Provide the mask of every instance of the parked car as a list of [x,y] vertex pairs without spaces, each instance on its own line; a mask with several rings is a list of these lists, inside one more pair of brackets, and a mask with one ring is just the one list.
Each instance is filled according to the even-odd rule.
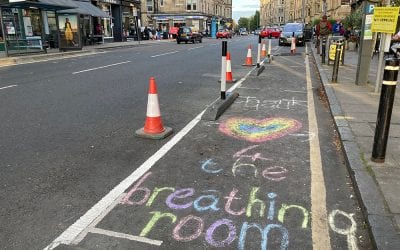
[[249,34],[246,29],[247,28],[240,28],[239,33],[239,35],[243,36],[247,36]]
[[267,28],[263,29],[260,33],[260,36],[263,38],[267,38],[265,37],[272,38],[279,38],[281,33],[281,30],[278,28]]
[[296,44],[300,46],[304,46],[305,44],[304,29],[304,24],[302,23],[288,23],[284,25],[283,30],[279,38],[279,46],[284,45],[290,45],[294,36],[296,39]]
[[217,34],[216,32],[216,36],[217,40],[219,38],[223,39],[221,38],[232,38],[232,34],[231,34],[230,30],[224,29],[220,29],[222,30],[218,30]]
[[197,40],[200,44],[202,41],[202,37],[201,33],[193,31],[192,27],[184,26],[179,28],[178,33],[176,38],[177,44],[180,44],[182,42],[189,43],[187,42],[191,42],[194,44]]

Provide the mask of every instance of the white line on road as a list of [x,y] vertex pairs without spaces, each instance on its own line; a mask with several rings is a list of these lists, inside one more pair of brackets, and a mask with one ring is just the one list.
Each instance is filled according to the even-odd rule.
[[99,234],[113,237],[126,239],[134,241],[136,241],[148,244],[159,246],[161,246],[162,242],[163,241],[153,240],[148,238],[137,236],[121,233],[108,230],[106,230],[98,228],[94,228],[89,231],[92,233]]
[[123,62],[107,65],[99,67],[88,69],[76,72],[71,73],[73,74],[76,74],[92,71],[96,70],[110,67],[119,65],[129,63],[132,61],[126,61],[124,62]]
[[174,54],[180,52],[178,51],[173,51],[165,53],[152,56],[150,57],[153,58],[154,58],[166,55]]
[[190,50],[200,49],[198,48],[202,48],[205,46],[199,46],[197,47],[190,48],[187,50],[191,51]]
[[[311,211],[312,217],[311,222],[313,249],[321,250],[324,249],[331,249],[330,237],[329,235],[328,218],[326,204],[326,189],[323,172],[322,165],[320,145],[318,133],[318,126],[314,102],[312,82],[311,80],[310,71],[309,57],[306,55],[306,70],[308,106],[308,113],[310,149],[310,160],[311,182]],[[306,47],[306,54],[307,53],[308,47]]]
[[0,90],[11,88],[19,86],[17,85],[11,85],[4,87],[0,87]]

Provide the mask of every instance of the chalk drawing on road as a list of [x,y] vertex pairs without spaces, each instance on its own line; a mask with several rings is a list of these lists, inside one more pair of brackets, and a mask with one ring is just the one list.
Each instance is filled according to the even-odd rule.
[[298,121],[294,119],[278,117],[264,119],[260,120],[249,118],[243,118],[235,117],[227,120],[220,124],[219,130],[226,135],[233,137],[237,139],[244,140],[255,143],[265,142],[271,140],[277,139],[294,132],[298,130],[302,127],[302,124]]
[[[329,218],[329,222],[331,229],[335,232],[339,234],[344,235],[347,237],[348,249],[351,250],[356,250],[358,249],[357,245],[357,241],[356,234],[357,226],[356,222],[353,218],[354,214],[349,214],[345,212],[338,210],[334,210],[330,213]],[[351,224],[346,228],[338,228],[336,225],[335,221],[335,217],[337,216],[340,215],[344,217],[349,220]]]
[[285,110],[291,110],[296,108],[297,107],[307,108],[307,101],[299,100],[294,97],[293,97],[289,99],[267,100],[261,100],[256,97],[250,96],[239,96],[238,98],[239,100],[235,103],[239,104],[243,104],[244,108],[256,111],[263,109],[276,110],[274,109]]

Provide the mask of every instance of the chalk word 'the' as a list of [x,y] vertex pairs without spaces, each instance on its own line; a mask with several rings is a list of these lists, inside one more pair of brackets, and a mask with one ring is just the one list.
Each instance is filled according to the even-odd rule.
[[[238,244],[238,249],[244,249],[246,239],[247,231],[252,228],[258,229],[262,236],[261,248],[266,250],[268,241],[268,235],[271,230],[277,230],[281,233],[280,244],[280,249],[287,249],[289,242],[289,237],[288,230],[283,226],[286,213],[290,210],[299,211],[302,217],[301,229],[306,229],[309,222],[309,212],[303,206],[282,204],[276,216],[275,211],[277,194],[271,192],[265,195],[268,199],[269,203],[268,212],[266,202],[261,199],[257,198],[259,187],[253,187],[248,198],[247,205],[239,209],[232,209],[237,206],[241,199],[237,195],[239,189],[233,188],[229,195],[225,197],[224,211],[231,216],[245,216],[253,219],[258,218],[265,223],[265,218],[271,221],[275,219],[282,224],[272,223],[263,228],[260,224],[254,223],[244,222],[241,227]],[[151,207],[154,203],[158,195],[162,192],[170,192],[165,201],[168,208],[178,212],[183,210],[192,208],[199,213],[214,213],[222,210],[220,203],[220,198],[216,190],[206,190],[207,194],[191,199],[195,194],[195,190],[191,188],[176,189],[172,187],[155,187],[152,192],[146,187],[141,186],[144,182],[152,173],[148,172],[135,184],[123,198],[120,203],[126,205],[145,205],[145,207]],[[152,211],[150,219],[141,232],[139,236],[146,237],[150,233],[160,219],[168,219],[174,226],[172,233],[173,238],[178,241],[185,242],[191,241],[196,239],[202,235],[205,227],[203,218],[192,215],[185,216],[178,221],[177,215],[170,213],[164,213],[160,211]],[[205,239],[208,244],[215,247],[225,247],[231,244],[236,239],[237,231],[236,226],[232,220],[224,218],[216,221],[209,226],[205,232]],[[226,239],[220,240],[214,239],[214,232],[223,226],[220,230],[227,229],[228,231]],[[197,229],[189,235],[182,235],[183,228],[189,226]],[[258,208],[258,213],[254,214],[252,212]],[[131,200],[134,196],[135,200]]]
[[[259,152],[250,153],[261,145],[253,145],[236,152],[233,156],[234,159],[237,158],[232,167],[232,173],[235,178],[237,173],[245,169],[252,169],[256,178],[259,176],[260,172],[257,165],[254,163],[257,161],[262,162],[269,161],[273,160],[265,157]],[[265,168],[261,173],[262,177],[271,181],[276,181],[276,182],[284,180],[288,171],[287,169],[281,166],[271,166]],[[207,159],[200,162],[202,170],[209,174],[217,174],[225,170],[221,167],[219,167],[217,163],[215,163],[213,159]],[[250,163],[242,161],[249,160],[252,162]]]

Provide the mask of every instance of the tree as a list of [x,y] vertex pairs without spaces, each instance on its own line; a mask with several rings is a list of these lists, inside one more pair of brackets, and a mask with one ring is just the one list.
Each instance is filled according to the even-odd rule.
[[256,10],[255,15],[253,15],[250,19],[250,28],[251,30],[255,30],[258,29],[260,22],[260,13],[261,12],[257,11]]
[[249,18],[243,17],[242,17],[238,20],[238,24],[239,28],[244,28],[248,29],[249,27]]

